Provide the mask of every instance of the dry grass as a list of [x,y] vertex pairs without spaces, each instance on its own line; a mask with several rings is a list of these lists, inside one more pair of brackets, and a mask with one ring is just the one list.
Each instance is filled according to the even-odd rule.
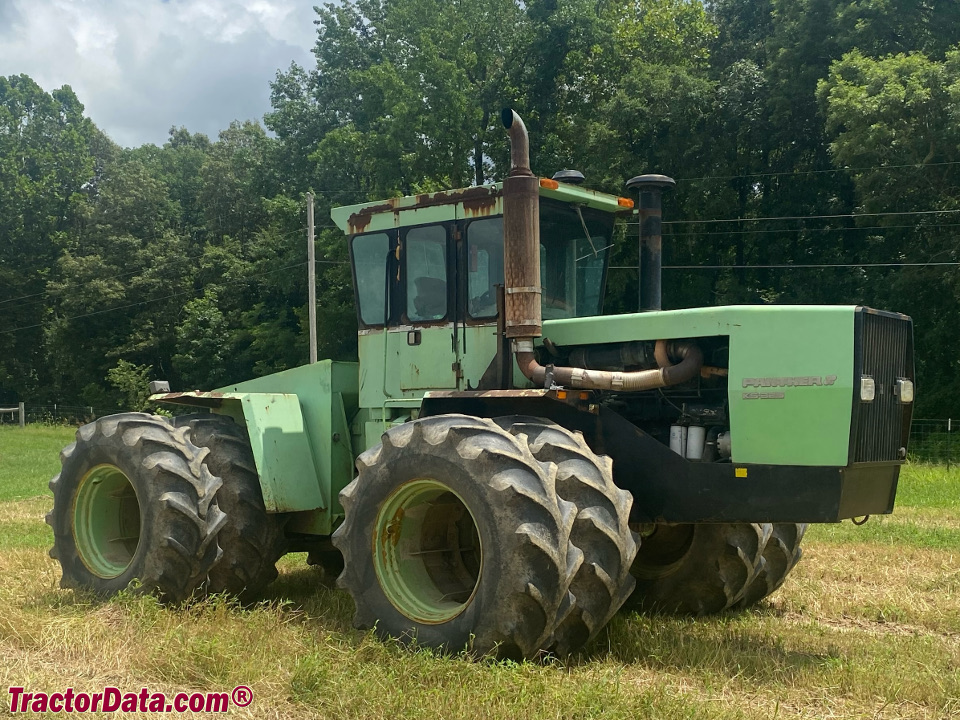
[[618,616],[583,657],[569,664],[475,662],[404,649],[351,629],[352,602],[298,554],[283,559],[281,577],[263,604],[245,610],[219,598],[185,609],[163,608],[150,598],[125,595],[104,603],[76,592],[58,590],[59,566],[45,554],[51,538],[42,518],[50,500],[40,497],[48,478],[37,471],[17,481],[26,491],[0,505],[0,684],[53,692],[68,686],[92,692],[108,684],[135,691],[228,690],[239,684],[249,685],[257,697],[249,709],[231,708],[233,717],[337,718],[624,718],[946,718],[960,716],[960,506],[960,472],[912,467],[902,482],[903,511],[858,529],[847,525],[812,528],[805,543],[804,559],[779,593],[749,612],[700,620],[631,614]]

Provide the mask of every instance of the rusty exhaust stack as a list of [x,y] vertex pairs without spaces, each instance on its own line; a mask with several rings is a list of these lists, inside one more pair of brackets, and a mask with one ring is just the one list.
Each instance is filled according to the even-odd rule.
[[[506,108],[501,111],[501,120],[511,140],[511,170],[503,185],[504,226],[505,326],[506,337],[512,339],[516,361],[523,374],[539,387],[563,386],[577,388],[620,391],[624,392],[648,390],[682,383],[695,377],[703,363],[702,352],[695,343],[658,341],[655,353],[659,368],[632,372],[598,371],[581,368],[542,366],[536,359],[533,340],[542,334],[539,246],[539,180],[530,170],[528,133],[522,120],[512,109]],[[680,358],[678,365],[671,364],[671,358]]]
[[530,169],[528,133],[522,119],[510,107],[501,111],[501,120],[510,137],[511,149],[511,169],[503,184],[504,230],[504,262],[506,337],[511,338],[534,338],[540,336],[542,326],[541,305],[539,233],[539,179]]

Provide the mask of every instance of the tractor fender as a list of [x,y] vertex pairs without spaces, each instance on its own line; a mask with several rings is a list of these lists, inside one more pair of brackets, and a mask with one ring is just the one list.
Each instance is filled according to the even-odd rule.
[[329,504],[321,490],[322,486],[314,456],[311,439],[297,394],[240,392],[232,393],[194,391],[182,393],[169,393],[151,396],[151,400],[156,402],[209,408],[212,412],[231,416],[247,429],[260,482],[265,508],[269,513],[286,513],[327,508]]

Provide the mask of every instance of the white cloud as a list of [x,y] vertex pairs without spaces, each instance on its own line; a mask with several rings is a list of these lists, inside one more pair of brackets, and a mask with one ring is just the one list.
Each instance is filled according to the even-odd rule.
[[193,132],[203,132],[213,137],[233,120],[260,119],[269,109],[269,81],[292,62],[312,66],[311,49],[315,39],[313,2],[291,0],[0,0],[0,76],[27,74],[48,91],[66,84],[72,86],[94,122],[119,144],[163,143],[171,126],[185,126]]

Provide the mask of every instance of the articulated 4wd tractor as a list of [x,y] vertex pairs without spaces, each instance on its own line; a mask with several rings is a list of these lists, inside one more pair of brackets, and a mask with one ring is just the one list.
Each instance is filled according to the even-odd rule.
[[[54,547],[65,585],[110,595],[134,582],[173,603],[213,591],[253,598],[276,576],[275,561],[287,551],[308,551],[310,561],[339,569],[339,583],[356,601],[355,625],[431,647],[526,659],[546,650],[563,656],[582,648],[623,605],[699,615],[752,605],[778,588],[799,558],[806,524],[891,512],[910,427],[914,384],[911,319],[856,306],[738,306],[660,311],[660,192],[674,181],[660,175],[633,178],[640,205],[565,181],[539,179],[530,172],[526,131],[519,117],[506,109],[502,118],[511,140],[512,170],[504,183],[334,209],[332,218],[348,234],[359,320],[359,363],[323,361],[211,391],[156,394],[154,400],[203,410],[171,419],[134,412],[105,417],[83,427],[62,454],[62,472],[52,480]],[[636,215],[641,225],[641,313],[600,315],[616,219]]]

